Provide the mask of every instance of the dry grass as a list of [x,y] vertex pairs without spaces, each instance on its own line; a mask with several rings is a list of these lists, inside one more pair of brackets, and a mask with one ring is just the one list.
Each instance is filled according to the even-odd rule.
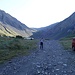
[[18,56],[27,55],[32,51],[30,50],[35,50],[37,47],[37,40],[28,40],[22,39],[10,38],[6,38],[2,37],[4,38],[0,38],[0,63],[2,63],[12,58]]
[[70,39],[62,39],[64,40],[60,40],[60,42],[63,46],[65,50],[72,49],[72,40]]

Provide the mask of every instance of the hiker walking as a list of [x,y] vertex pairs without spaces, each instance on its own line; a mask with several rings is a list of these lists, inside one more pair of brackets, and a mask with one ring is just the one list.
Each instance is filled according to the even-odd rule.
[[40,49],[43,49],[43,37],[40,41]]

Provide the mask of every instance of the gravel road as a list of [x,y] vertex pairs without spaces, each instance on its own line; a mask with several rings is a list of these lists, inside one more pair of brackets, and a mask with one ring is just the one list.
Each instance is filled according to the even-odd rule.
[[2,65],[0,65],[0,75],[75,75],[75,52],[71,50],[64,50],[64,49],[60,43],[58,43],[60,42],[55,40],[51,40],[49,41],[45,41],[44,44],[44,48],[45,49],[41,50],[39,48],[34,52],[32,53],[28,56],[17,57],[13,59]]

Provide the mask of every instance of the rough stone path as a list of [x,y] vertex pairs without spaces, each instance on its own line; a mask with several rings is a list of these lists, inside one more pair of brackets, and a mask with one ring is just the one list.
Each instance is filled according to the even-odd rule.
[[10,61],[2,65],[0,65],[0,75],[75,75],[75,52],[71,50],[64,50],[62,46],[59,42],[60,41],[52,40],[50,41],[45,41],[44,44],[44,48],[45,49],[41,50],[39,48],[35,51],[37,52],[34,52],[28,56],[18,57],[14,59],[13,59]]

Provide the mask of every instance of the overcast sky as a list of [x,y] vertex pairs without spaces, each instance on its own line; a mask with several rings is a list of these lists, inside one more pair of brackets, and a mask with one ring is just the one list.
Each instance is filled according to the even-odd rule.
[[69,16],[74,12],[75,12],[75,0],[0,0],[0,9],[3,10],[19,20],[20,21],[25,24],[29,27],[42,27],[47,26],[49,25],[63,20]]

